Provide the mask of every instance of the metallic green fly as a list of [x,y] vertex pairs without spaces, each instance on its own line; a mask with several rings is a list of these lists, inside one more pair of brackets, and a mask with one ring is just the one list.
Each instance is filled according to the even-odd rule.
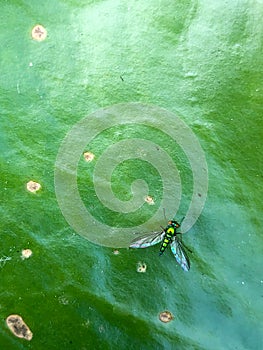
[[159,255],[162,255],[169,244],[172,251],[178,263],[184,271],[188,271],[190,268],[190,261],[186,253],[185,247],[191,252],[183,243],[181,239],[179,239],[177,235],[182,234],[176,231],[181,226],[176,220],[171,220],[165,228],[160,232],[153,232],[146,234],[134,239],[130,244],[130,248],[146,248],[156,244],[162,242],[161,245]]

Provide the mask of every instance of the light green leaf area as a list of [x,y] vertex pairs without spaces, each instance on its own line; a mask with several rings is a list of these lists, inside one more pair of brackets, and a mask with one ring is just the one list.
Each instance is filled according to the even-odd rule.
[[[262,297],[263,279],[262,270],[263,126],[263,76],[263,1],[255,1],[119,1],[115,0],[103,1],[2,1],[0,7],[0,41],[1,45],[0,82],[1,211],[0,232],[0,349],[55,349],[150,349],[237,349],[262,350]],[[134,123],[125,126],[126,114],[120,115],[121,122],[98,133],[83,146],[83,152],[88,151],[95,155],[93,162],[86,162],[82,154],[76,160],[78,193],[87,212],[104,228],[97,231],[91,225],[84,228],[93,238],[89,240],[73,228],[63,215],[56,194],[55,177],[57,156],[66,136],[80,120],[106,107],[131,102],[162,108],[178,117],[190,128],[202,147],[207,161],[209,186],[204,209],[193,227],[183,234],[183,240],[192,251],[189,255],[191,270],[186,273],[179,267],[169,248],[160,258],[158,246],[145,249],[127,249],[130,237],[125,232],[144,224],[157,215],[157,219],[149,225],[149,230],[159,230],[168,223],[163,214],[164,208],[168,221],[174,214],[179,222],[186,214],[191,201],[194,182],[191,163],[182,148],[166,133],[156,127]],[[100,181],[94,177],[100,160],[110,146],[135,138],[156,144],[154,156],[161,163],[165,151],[177,168],[182,194],[170,192],[167,206],[163,208],[164,176],[147,158],[147,152],[141,147],[135,148],[138,156],[120,161],[108,178],[107,167],[122,157],[117,153],[104,161],[105,175]],[[19,314],[33,333],[32,340],[17,338],[8,328],[5,321],[10,314]],[[44,26],[48,34],[46,39],[38,42],[32,39],[31,30],[37,24]],[[169,310],[175,318],[169,323],[159,321],[159,312]],[[31,180],[41,183],[41,190],[31,194],[25,185]],[[120,211],[110,207],[109,187],[117,203],[124,203]],[[162,173],[172,180],[170,165],[163,161]],[[74,202],[65,190],[65,200],[75,214]],[[114,235],[115,228],[124,229],[119,244]],[[146,273],[136,272],[138,262],[146,263]],[[23,248],[32,250],[32,256],[27,259],[21,257]],[[155,200],[153,205],[147,204],[143,198],[148,194]],[[105,244],[94,244],[100,236],[105,238]],[[103,113],[101,123],[108,123]],[[141,199],[137,194],[142,188]],[[70,177],[71,169],[65,169]]]

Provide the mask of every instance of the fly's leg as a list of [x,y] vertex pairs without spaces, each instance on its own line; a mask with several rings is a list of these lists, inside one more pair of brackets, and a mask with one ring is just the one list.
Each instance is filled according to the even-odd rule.
[[185,216],[181,219],[180,223],[180,227],[182,223],[185,218]]

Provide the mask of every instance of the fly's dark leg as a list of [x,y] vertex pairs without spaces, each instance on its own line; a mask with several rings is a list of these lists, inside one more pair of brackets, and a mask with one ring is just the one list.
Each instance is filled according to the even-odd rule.
[[181,219],[180,223],[180,227],[182,223],[185,218],[185,216]]

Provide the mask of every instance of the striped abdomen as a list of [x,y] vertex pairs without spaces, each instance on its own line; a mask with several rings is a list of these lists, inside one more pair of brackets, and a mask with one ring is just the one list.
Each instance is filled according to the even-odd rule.
[[170,243],[172,242],[173,238],[176,234],[176,227],[173,225],[168,225],[165,230],[165,235],[162,242],[160,249],[159,255],[162,255],[165,250]]

